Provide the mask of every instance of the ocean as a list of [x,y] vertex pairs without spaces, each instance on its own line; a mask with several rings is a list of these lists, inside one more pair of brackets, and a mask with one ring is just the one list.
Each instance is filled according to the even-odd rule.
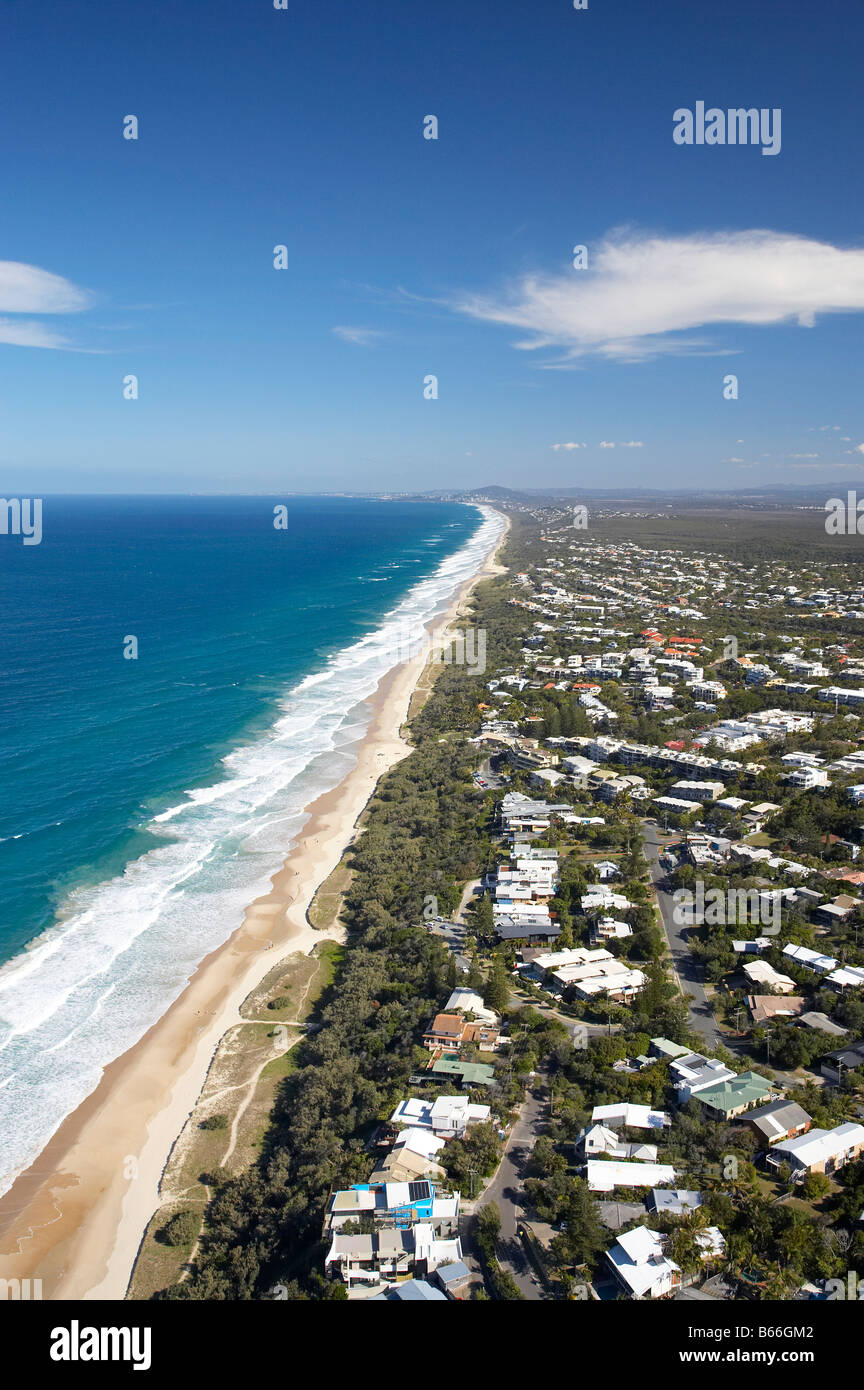
[[[382,675],[419,647],[425,624],[477,568],[504,528],[494,511],[455,504],[337,498],[77,498],[45,498],[42,544],[25,546],[20,537],[0,536],[0,1193],[33,1158],[67,1116],[97,1085],[104,1066],[132,1046],[179,995],[198,963],[237,928],[250,901],[264,891],[305,822],[303,807],[339,782],[355,761],[351,750],[368,727],[368,700]],[[274,507],[287,507],[286,529],[274,527]]]

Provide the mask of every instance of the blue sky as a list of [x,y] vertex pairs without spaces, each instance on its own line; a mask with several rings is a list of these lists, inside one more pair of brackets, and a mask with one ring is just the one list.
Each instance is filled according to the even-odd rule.
[[[10,0],[0,66],[0,165],[4,198],[0,238],[0,454],[3,491],[260,491],[519,485],[745,486],[859,479],[864,473],[861,373],[864,264],[858,99],[864,14],[853,0],[733,0],[715,9],[686,0],[591,0],[585,12],[565,0],[378,0],[371,5],[294,0],[281,12],[268,0],[151,1],[146,5]],[[673,111],[707,106],[782,109],[782,149],[773,157],[756,146],[676,146]],[[588,246],[588,270],[571,268],[573,245]],[[139,140],[122,139],[123,117],[139,118]],[[139,377],[139,399],[122,399],[126,374]],[[438,117],[439,140],[423,140],[423,118]],[[723,400],[726,374],[738,375],[738,400]],[[288,269],[273,269],[274,245],[288,246]],[[438,376],[438,400],[423,399],[426,375]]]

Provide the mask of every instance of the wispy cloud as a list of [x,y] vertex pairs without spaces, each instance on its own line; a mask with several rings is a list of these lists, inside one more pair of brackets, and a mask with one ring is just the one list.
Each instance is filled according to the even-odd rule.
[[571,451],[580,448],[585,448],[588,446],[582,442],[582,444],[575,442],[567,442],[565,443],[556,443],[551,446],[552,449],[556,451],[562,450]]
[[383,331],[364,327],[344,326],[334,326],[331,332],[344,341],[359,346],[373,346],[385,335]]
[[[10,261],[0,261],[0,314],[23,314],[56,315],[80,312],[91,306],[92,296],[61,276],[32,265]],[[11,345],[55,349],[74,349],[73,345],[60,332],[37,321],[2,317],[0,321],[0,342]]]
[[550,275],[528,274],[499,294],[463,294],[449,299],[450,309],[470,317],[526,330],[530,336],[513,343],[520,350],[564,349],[565,357],[549,365],[563,366],[590,353],[614,360],[634,362],[665,354],[724,353],[729,350],[701,338],[674,336],[719,324],[773,325],[792,322],[811,327],[820,313],[864,310],[864,249],[844,248],[768,229],[673,237],[619,231],[589,250],[589,268]]

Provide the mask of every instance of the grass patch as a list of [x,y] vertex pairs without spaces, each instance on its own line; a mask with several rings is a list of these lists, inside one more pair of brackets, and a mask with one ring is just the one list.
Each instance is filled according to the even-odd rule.
[[172,1247],[155,1238],[171,1217],[180,1211],[189,1210],[201,1216],[204,1209],[204,1196],[199,1204],[176,1203],[160,1208],[152,1218],[145,1232],[126,1297],[130,1300],[141,1301],[147,1300],[157,1291],[179,1280],[194,1245],[191,1241],[185,1246]]
[[343,859],[317,889],[307,912],[307,918],[314,928],[322,931],[331,929],[339,924],[339,918],[344,898],[353,878],[353,871]]

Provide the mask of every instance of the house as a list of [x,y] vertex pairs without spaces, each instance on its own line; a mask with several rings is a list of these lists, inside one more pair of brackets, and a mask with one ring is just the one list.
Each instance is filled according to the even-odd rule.
[[657,1037],[650,1040],[650,1053],[654,1056],[668,1060],[685,1057],[691,1055],[691,1049],[673,1042],[663,1037]]
[[447,1014],[443,1013],[437,1015],[423,1035],[423,1044],[427,1049],[434,1050],[441,1047],[457,1050],[461,1044],[465,1020],[458,1014]]
[[864,1066],[864,1042],[859,1042],[830,1053],[822,1059],[820,1069],[822,1076],[835,1085],[840,1085],[843,1075]]
[[434,1076],[445,1075],[452,1075],[458,1077],[462,1085],[489,1085],[494,1081],[495,1073],[494,1067],[488,1064],[463,1061],[459,1058],[453,1058],[443,1057],[433,1062],[430,1070]]
[[864,969],[852,966],[843,966],[829,973],[825,981],[836,991],[841,993],[848,988],[864,988]]
[[702,1252],[701,1259],[705,1261],[721,1258],[725,1252],[726,1246],[725,1238],[717,1227],[707,1227],[696,1235],[695,1239]]
[[644,988],[648,978],[642,970],[628,967],[622,960],[614,959],[594,965],[588,964],[566,967],[554,973],[554,980],[564,988],[570,988],[579,998],[588,999],[603,995],[616,1002],[627,1003]]
[[664,1254],[664,1237],[642,1225],[621,1236],[607,1253],[606,1258],[613,1275],[625,1293],[634,1299],[666,1297],[681,1285],[681,1274],[679,1266]]
[[837,1024],[821,1011],[810,1011],[798,1014],[797,1022],[806,1027],[826,1033],[830,1036],[841,1037],[846,1035],[848,1030]]
[[630,1160],[641,1162],[656,1162],[658,1150],[655,1145],[628,1142],[621,1140],[614,1130],[597,1122],[584,1130],[577,1141],[576,1148],[586,1159],[601,1154],[612,1158]]
[[406,1229],[425,1222],[442,1234],[448,1234],[458,1226],[460,1193],[438,1195],[435,1184],[425,1180],[414,1182],[395,1182],[354,1184],[349,1188],[332,1193],[327,1208],[324,1227],[331,1232],[337,1232],[346,1224],[365,1219],[380,1227],[385,1226]]
[[777,1100],[746,1113],[742,1121],[752,1129],[758,1139],[770,1146],[780,1141],[793,1138],[807,1131],[812,1123],[812,1118],[798,1105],[790,1101]]
[[776,1087],[754,1072],[748,1071],[714,1086],[701,1090],[697,1096],[698,1100],[709,1113],[710,1118],[729,1120],[770,1098],[777,1091]]
[[588,965],[599,969],[600,965],[616,959],[606,947],[590,950],[584,947],[575,947],[553,952],[539,953],[533,956],[529,968],[530,977],[542,982],[552,981],[559,972],[572,968]]
[[370,1234],[334,1234],[324,1264],[326,1275],[332,1278],[338,1275],[349,1289],[359,1284],[376,1285],[384,1279],[393,1279],[409,1273],[414,1263],[414,1238],[411,1230],[387,1229]]
[[410,1280],[392,1287],[381,1293],[375,1295],[367,1301],[447,1301],[446,1295],[426,1280]]
[[607,884],[598,884],[589,888],[587,893],[580,898],[581,911],[587,915],[593,912],[626,911],[632,906],[624,894],[615,893]]
[[410,1127],[400,1131],[393,1142],[393,1150],[409,1149],[418,1154],[430,1158],[437,1156],[446,1146],[446,1139],[434,1135],[430,1129]]
[[805,790],[817,787],[830,787],[830,781],[827,771],[813,766],[805,766],[788,773],[785,780],[796,790]]
[[489,1105],[472,1104],[467,1096],[440,1096],[433,1102],[411,1097],[399,1103],[390,1118],[391,1124],[430,1130],[434,1134],[445,1139],[462,1137],[470,1124],[487,1122],[491,1113]]
[[442,1049],[446,1052],[458,1051],[462,1046],[471,1045],[485,1051],[493,1051],[497,1049],[499,1040],[499,1030],[497,1025],[483,1022],[468,1022],[459,1014],[449,1014],[443,1013],[437,1015],[423,1035],[423,1045],[430,1051]]
[[789,977],[777,971],[766,961],[759,959],[746,964],[742,967],[744,975],[753,983],[775,990],[782,994],[791,994],[796,988],[795,982]]
[[701,803],[679,797],[663,796],[653,797],[653,803],[662,810],[679,815],[687,815],[701,810]]
[[496,916],[494,930],[500,940],[522,940],[528,942],[547,942],[555,940],[560,934],[561,928],[547,916],[538,915],[531,917],[515,917],[511,915]]
[[654,1211],[668,1215],[688,1215],[703,1205],[702,1192],[681,1189],[666,1190],[658,1188],[652,1191],[651,1200]]
[[754,1026],[760,1026],[774,1017],[789,1018],[799,1016],[805,1005],[805,1000],[803,996],[796,996],[752,995],[747,997],[747,1003]]
[[670,789],[670,796],[676,799],[701,803],[715,801],[722,796],[725,789],[724,783],[719,781],[708,781],[702,782],[684,779],[674,783]]
[[735,1073],[720,1062],[695,1053],[689,1053],[685,1056],[673,1059],[670,1063],[670,1077],[679,1094],[679,1103],[684,1103],[692,1096],[707,1088],[734,1077]]
[[825,926],[837,926],[842,924],[850,914],[855,904],[855,900],[844,900],[845,895],[840,895],[832,901],[827,903],[821,903],[813,908],[813,922]]
[[848,1121],[828,1131],[818,1128],[812,1129],[807,1133],[775,1145],[768,1159],[769,1164],[778,1168],[784,1162],[789,1164],[795,1178],[813,1172],[831,1174],[860,1156],[864,1151],[864,1125]]
[[620,870],[617,864],[611,861],[594,862],[592,866],[601,881],[605,881],[615,877],[620,876]]
[[605,917],[591,921],[589,929],[589,937],[593,944],[615,939],[625,939],[633,934],[633,928],[627,924],[610,917]]
[[613,1159],[587,1160],[585,1165],[587,1182],[590,1190],[594,1192],[609,1192],[618,1187],[654,1187],[675,1181],[675,1169],[669,1165],[646,1162],[617,1161]]
[[783,948],[783,955],[792,962],[815,973],[826,975],[837,968],[837,959],[801,945],[791,943]]
[[473,1015],[474,1019],[491,1024],[496,1024],[498,1020],[498,1014],[485,1006],[482,998],[476,991],[463,987],[457,987],[452,992],[445,1007],[444,1013],[459,1013]]
[[[369,1178],[370,1185],[392,1183],[413,1183],[422,1179],[438,1182],[446,1179],[446,1171],[430,1154],[403,1145],[393,1148],[386,1156]],[[437,1141],[443,1148],[445,1141]]]
[[671,1117],[665,1112],[653,1110],[648,1106],[622,1102],[613,1104],[593,1106],[591,1120],[613,1128],[622,1127],[644,1129],[660,1129],[671,1125]]
[[462,1259],[447,1263],[438,1265],[434,1272],[434,1278],[449,1299],[459,1301],[466,1297],[472,1281],[472,1273]]

